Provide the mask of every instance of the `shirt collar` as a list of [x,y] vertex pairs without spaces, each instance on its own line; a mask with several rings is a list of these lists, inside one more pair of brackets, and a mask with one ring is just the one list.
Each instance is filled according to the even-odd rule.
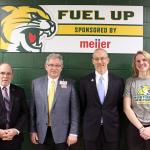
[[[5,87],[8,89],[10,88],[10,83],[8,86]],[[1,90],[4,86],[0,85]]]
[[49,77],[48,75],[48,82],[52,83],[51,82],[53,79],[55,83],[57,83],[59,78],[59,77],[54,79]]
[[96,78],[98,78],[98,79],[102,76],[104,80],[107,80],[108,78],[108,69],[104,74],[100,74],[96,71],[95,70]]

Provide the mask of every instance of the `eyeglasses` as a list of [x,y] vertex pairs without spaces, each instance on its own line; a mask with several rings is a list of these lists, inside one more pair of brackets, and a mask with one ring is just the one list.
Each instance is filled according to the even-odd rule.
[[9,76],[13,74],[10,72],[0,72],[0,75],[5,76],[3,75]]
[[52,67],[60,68],[62,65],[56,64],[58,65],[51,64],[47,64],[47,66]]
[[93,56],[93,60],[97,61],[102,60],[100,61],[104,61],[109,57],[96,57],[94,58]]

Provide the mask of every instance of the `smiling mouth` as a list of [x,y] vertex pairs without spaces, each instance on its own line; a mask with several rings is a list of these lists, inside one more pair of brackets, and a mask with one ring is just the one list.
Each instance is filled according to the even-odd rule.
[[3,82],[8,82],[8,80],[3,80]]

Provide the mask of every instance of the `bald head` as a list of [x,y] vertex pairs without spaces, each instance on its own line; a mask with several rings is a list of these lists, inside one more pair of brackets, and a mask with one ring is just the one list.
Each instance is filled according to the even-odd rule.
[[105,53],[108,58],[108,54],[106,50],[104,49],[98,48],[100,49],[95,49],[92,56],[95,56],[93,55],[99,51]]

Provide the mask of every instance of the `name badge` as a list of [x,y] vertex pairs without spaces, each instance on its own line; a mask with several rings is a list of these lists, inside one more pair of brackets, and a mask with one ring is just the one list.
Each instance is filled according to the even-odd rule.
[[61,86],[61,88],[67,88],[67,81],[63,81],[65,80],[59,82]]

